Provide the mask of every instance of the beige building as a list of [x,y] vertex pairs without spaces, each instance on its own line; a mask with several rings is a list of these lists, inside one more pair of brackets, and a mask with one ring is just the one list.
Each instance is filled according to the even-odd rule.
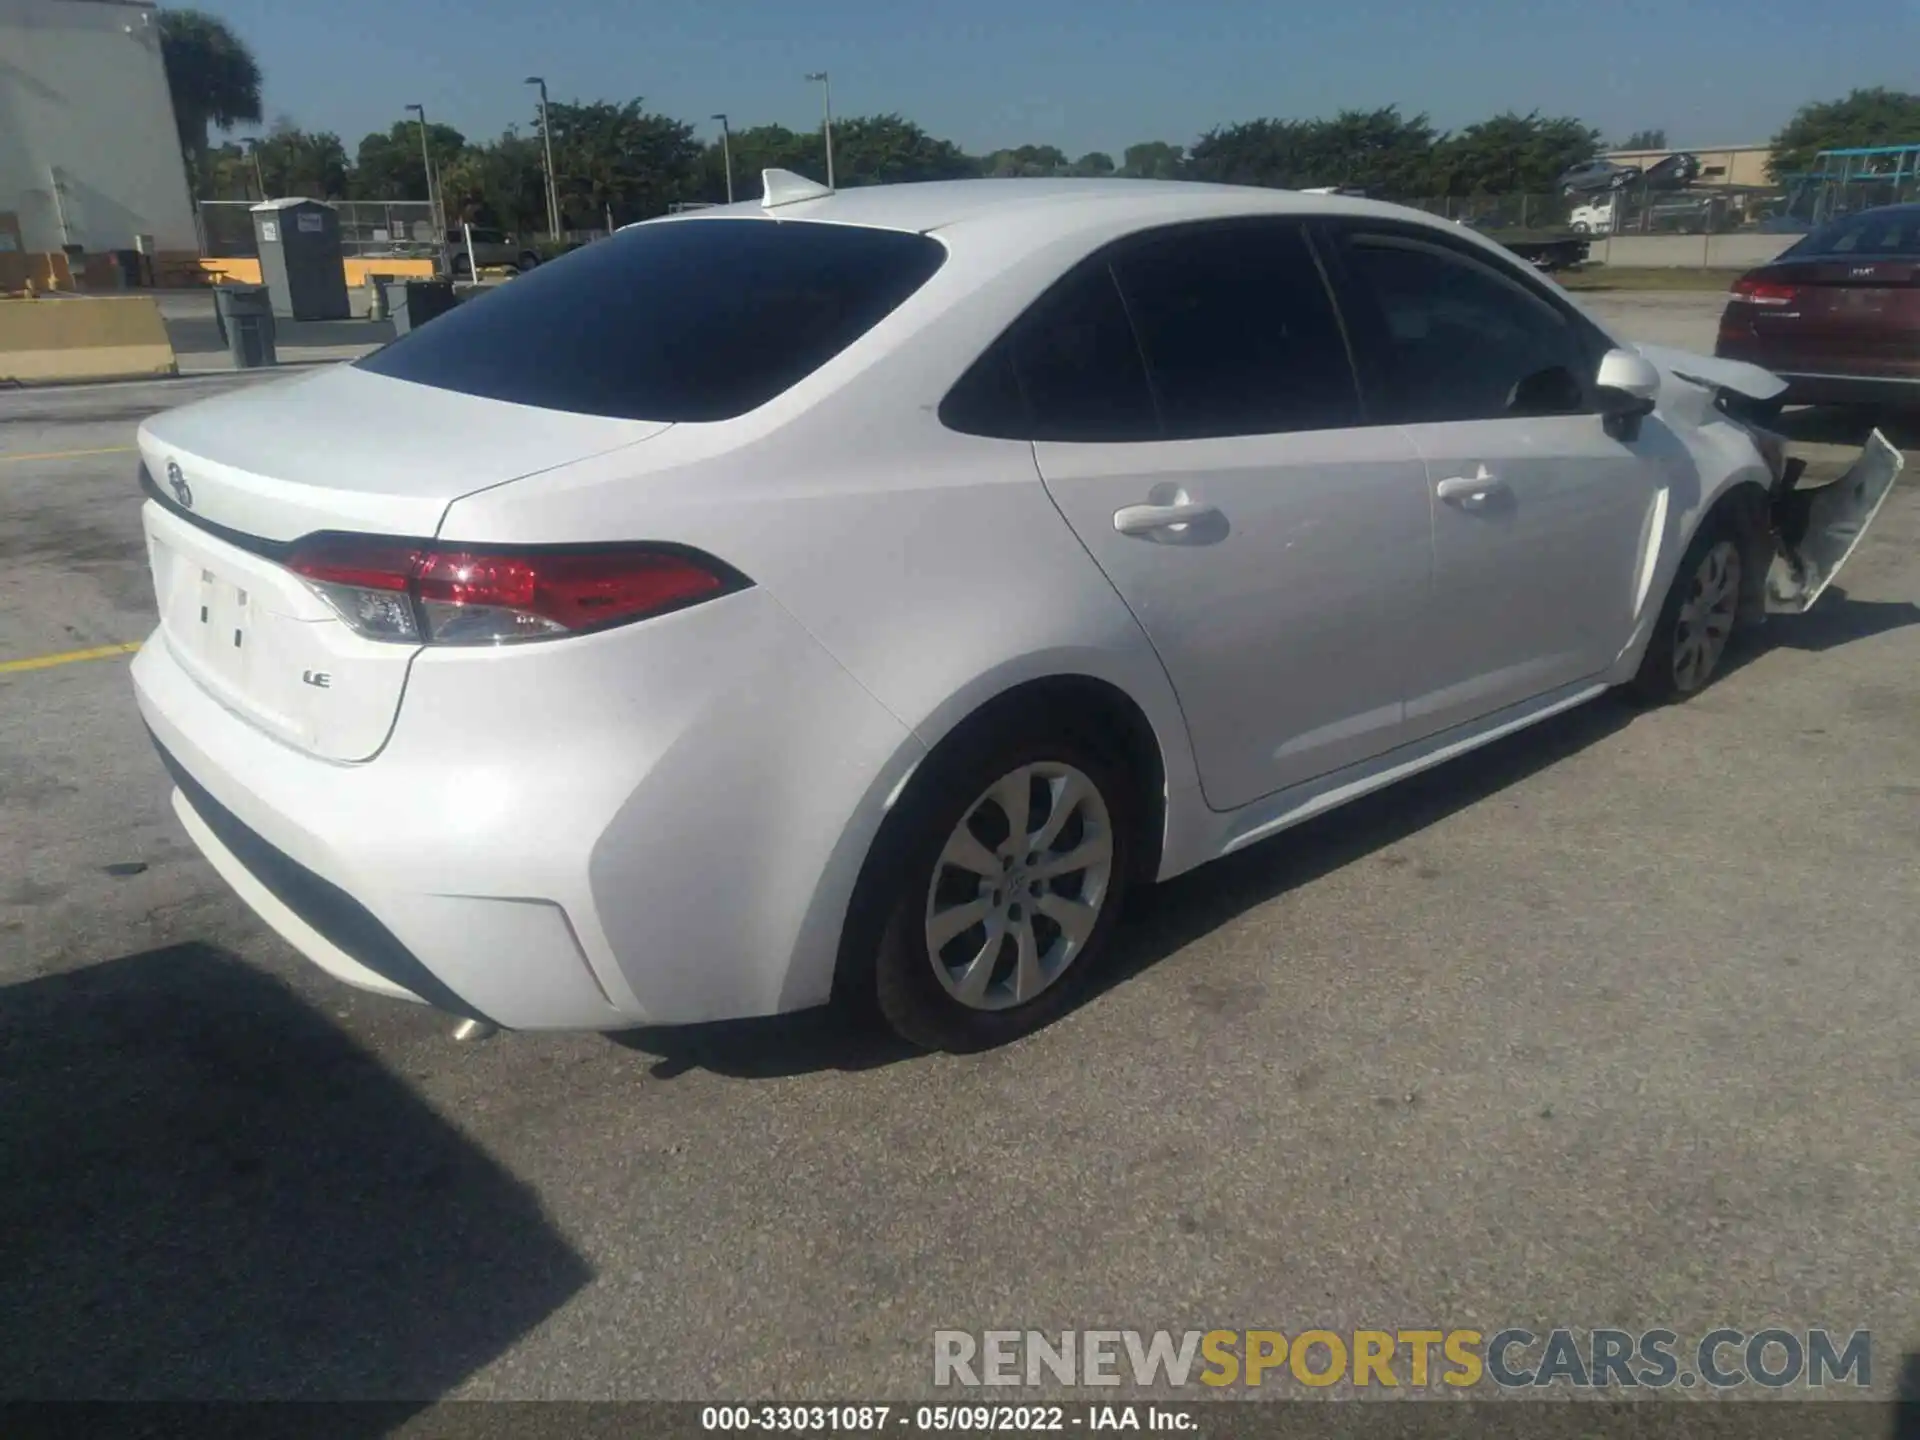
[[1717,147],[1688,147],[1684,149],[1615,151],[1606,152],[1605,159],[1618,164],[1649,168],[1672,155],[1683,153],[1696,156],[1703,166],[1695,186],[1769,187],[1773,184],[1768,169],[1772,149],[1766,143]]
[[198,239],[159,41],[157,14],[149,0],[0,0],[0,211],[17,219],[7,234],[28,252],[55,252],[70,244],[92,253],[134,248],[136,235],[152,236],[158,251],[198,254]]

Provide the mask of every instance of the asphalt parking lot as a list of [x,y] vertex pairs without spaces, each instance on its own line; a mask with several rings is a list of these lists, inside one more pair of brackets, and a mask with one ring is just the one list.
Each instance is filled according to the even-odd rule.
[[[1872,1330],[1875,1391],[1889,1394],[1920,1333],[1920,490],[1910,472],[1837,587],[1811,616],[1769,624],[1717,686],[1686,706],[1643,715],[1603,701],[1139,898],[1113,984],[1033,1040],[979,1058],[915,1057],[812,1021],[616,1037],[524,1035],[460,1046],[442,1016],[346,991],[300,961],[231,897],[177,827],[118,654],[0,673],[0,1395],[12,1397],[882,1398],[928,1393],[935,1329],[1662,1326],[1694,1335],[1720,1324]],[[0,663],[137,643],[153,624],[128,447],[143,415],[252,377],[0,394]],[[1708,346],[1696,296],[1589,299],[1645,339]],[[1810,413],[1796,423],[1819,466],[1859,438],[1849,417]]]

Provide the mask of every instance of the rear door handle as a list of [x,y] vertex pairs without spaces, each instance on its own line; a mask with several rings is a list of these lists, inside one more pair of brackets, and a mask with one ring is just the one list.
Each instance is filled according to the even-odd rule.
[[1439,481],[1436,486],[1436,494],[1442,501],[1470,511],[1484,508],[1490,499],[1508,493],[1506,485],[1481,464],[1474,475],[1450,477]]
[[1116,531],[1124,535],[1139,537],[1148,536],[1197,521],[1218,518],[1221,514],[1215,506],[1197,501],[1167,504],[1141,504],[1124,507],[1114,513],[1113,524]]

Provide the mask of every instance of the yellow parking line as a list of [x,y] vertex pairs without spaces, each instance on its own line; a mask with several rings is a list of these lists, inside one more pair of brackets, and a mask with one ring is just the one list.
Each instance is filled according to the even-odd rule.
[[0,674],[28,671],[55,667],[72,663],[123,656],[139,649],[141,642],[130,642],[8,661],[0,661]]
[[118,446],[53,452],[32,453],[15,455],[0,455],[0,464],[21,463],[134,452],[137,447],[129,445]]

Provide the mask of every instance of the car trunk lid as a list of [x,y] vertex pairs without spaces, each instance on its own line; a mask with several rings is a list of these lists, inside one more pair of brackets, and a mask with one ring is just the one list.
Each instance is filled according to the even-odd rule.
[[455,498],[659,435],[666,424],[559,413],[485,400],[339,367],[310,378],[213,400],[148,419],[139,433],[146,537],[163,642],[182,668],[225,707],[276,738],[325,759],[352,763],[377,755],[392,727],[417,645],[360,637],[285,563],[297,539],[320,532],[347,531],[415,538],[432,537]]
[[460,496],[648,438],[666,428],[663,424],[537,409],[377,375],[349,365],[290,381],[231,393],[149,418],[139,429],[139,453],[162,492],[199,520],[266,541],[288,541],[319,530],[349,530],[424,537],[433,535],[448,505]]

